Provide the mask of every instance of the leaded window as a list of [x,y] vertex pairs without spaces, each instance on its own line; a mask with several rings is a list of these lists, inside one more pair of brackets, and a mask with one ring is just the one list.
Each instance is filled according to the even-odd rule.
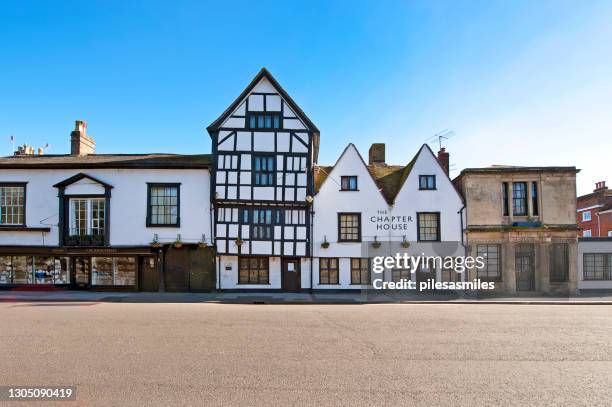
[[512,200],[513,214],[516,216],[527,216],[527,182],[513,182]]
[[583,280],[612,280],[612,253],[585,253],[583,256]]
[[338,242],[357,242],[361,241],[361,213],[339,213],[338,216]]
[[253,184],[257,186],[271,186],[275,185],[275,156],[253,156]]
[[269,264],[268,257],[239,257],[239,273],[238,284],[269,284]]

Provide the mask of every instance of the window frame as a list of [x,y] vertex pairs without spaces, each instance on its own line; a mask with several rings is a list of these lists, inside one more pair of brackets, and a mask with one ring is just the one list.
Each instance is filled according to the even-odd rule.
[[[351,280],[350,285],[369,285],[371,284],[371,258],[357,258],[351,257],[350,262]],[[359,260],[359,282],[355,282],[353,278],[353,271],[357,269],[353,268],[353,260]],[[362,264],[365,259],[367,262],[367,282],[364,284],[363,281],[363,264]]]
[[[437,190],[436,174],[423,174],[423,175],[419,175],[419,190]],[[429,180],[433,180],[433,186],[429,187],[428,179]],[[425,187],[423,187],[423,180],[425,180]]]
[[[283,117],[281,112],[255,111],[248,111],[245,116],[245,128],[252,130],[270,130],[275,131],[283,128]],[[271,126],[266,128],[266,119],[269,115]],[[251,118],[255,118],[256,126],[251,126]],[[275,122],[274,117],[278,117],[278,127],[274,126]],[[259,127],[260,117],[264,126]]]
[[583,231],[583,236],[581,237],[592,237],[592,230],[590,229],[586,229],[584,230]]
[[[481,247],[486,247],[485,253],[488,255],[484,256],[487,276],[481,276],[481,270],[476,269],[476,275],[478,279],[489,281],[499,282],[503,281],[502,279],[503,263],[502,265],[503,257],[502,250],[502,245],[497,243],[476,243],[476,257],[479,257],[480,253],[483,253],[478,249]],[[497,271],[496,276],[490,277],[489,274],[489,249],[490,245],[497,248]]]
[[[147,183],[147,206],[146,227],[167,227],[180,228],[180,212],[181,202],[180,197],[181,193],[180,189],[181,183]],[[177,189],[177,201],[176,205],[177,209],[177,217],[175,223],[166,223],[162,224],[156,223],[152,223],[152,210],[151,199],[152,197],[151,192],[153,188],[168,188],[168,187]]]
[[[338,236],[337,242],[362,242],[362,216],[361,212],[338,212],[337,217],[337,230]],[[342,234],[341,232],[342,228],[341,224],[341,220],[343,216],[357,216],[358,224],[358,237],[355,239],[342,239]]]
[[26,215],[27,201],[27,182],[0,182],[0,188],[7,187],[23,187],[23,223],[10,223],[12,224],[5,223],[1,223],[1,216],[0,219],[0,228],[22,227],[26,227],[27,223]]
[[530,183],[531,193],[532,207],[532,211],[531,215],[534,216],[539,216],[539,210],[538,183],[537,181],[533,181]]
[[[345,176],[341,176],[341,181],[340,185],[341,185],[340,191],[359,191],[358,184],[358,176],[354,175],[349,175]],[[355,181],[355,188],[350,188],[351,182],[350,182],[353,178]],[[348,188],[345,188],[345,179],[347,182]]]
[[509,216],[509,207],[508,203],[509,191],[509,183],[507,182],[502,182],[502,201],[503,199],[502,206],[502,216]]
[[[335,257],[319,257],[319,285],[340,285],[340,275],[339,258]],[[335,282],[331,282],[330,275],[330,271],[335,271],[336,278]],[[327,271],[327,283],[322,282],[322,277],[323,271]],[[324,268],[322,264],[325,259],[327,262],[327,267]],[[332,260],[335,261],[335,267],[331,267],[330,264]]]
[[[252,154],[251,167],[251,181],[252,187],[273,187],[277,186],[277,181],[276,177],[277,171],[277,158],[275,154]],[[268,169],[264,171],[255,169],[256,159],[263,159],[261,158],[271,159],[272,164],[273,168],[270,170]],[[259,179],[261,183],[261,174],[271,175],[272,184],[266,184],[256,183],[257,175],[260,175]]]
[[[588,253],[583,253],[583,262],[582,277],[583,281],[612,281],[612,253],[605,252],[597,253],[590,252]],[[596,256],[602,256],[602,278],[597,278],[591,277],[587,278],[587,259],[593,257],[593,267],[597,266],[594,262]],[[598,270],[592,270],[594,274]]]
[[[441,212],[417,212],[417,242],[441,242]],[[437,220],[436,231],[436,239],[421,239],[421,231],[420,216],[422,215],[436,215]]]
[[[108,221],[107,216],[109,201],[104,195],[67,195],[67,209],[68,213],[67,232],[67,237],[78,236],[104,236],[106,241],[106,237],[108,230]],[[86,210],[85,214],[86,225],[85,234],[72,234],[73,226],[75,220],[73,210],[73,202],[77,201],[86,201]],[[101,231],[95,235],[93,224],[94,219],[93,214],[93,201],[104,202],[104,207],[101,213],[103,217],[103,228],[98,227],[94,229]],[[100,209],[98,207],[98,213],[100,213]],[[100,222],[100,218],[97,218],[98,222]]]
[[[529,183],[525,181],[519,181],[515,182],[512,182],[512,212],[513,216],[528,216],[529,209],[528,208],[528,193]],[[524,187],[523,192],[524,196],[520,197],[516,197],[515,190],[515,186],[519,185],[523,185]],[[515,208],[517,207],[516,202],[522,202],[522,206],[524,207],[524,212],[516,212]]]
[[[582,212],[582,222],[591,221],[591,212],[590,210],[586,210]],[[587,214],[588,214],[588,219],[584,216]]]
[[[270,285],[270,265],[269,258],[265,256],[239,256],[237,264],[237,271],[238,275],[237,282],[238,285]],[[247,261],[249,267],[245,268],[248,270],[248,275],[247,282],[241,281],[241,261]],[[266,265],[267,269],[267,277],[265,282],[262,282],[261,273],[264,269],[259,267],[263,264],[259,261],[264,261]],[[253,270],[257,270],[257,282],[251,282],[250,278],[251,274],[250,271]],[[253,259],[257,260],[257,269],[252,269],[250,266],[251,260],[255,260]]]

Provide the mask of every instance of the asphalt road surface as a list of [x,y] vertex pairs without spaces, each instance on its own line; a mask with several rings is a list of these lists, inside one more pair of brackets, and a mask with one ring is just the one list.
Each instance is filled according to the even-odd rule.
[[[515,406],[612,405],[612,306],[568,305],[401,305],[234,305],[222,304],[0,303],[0,385],[76,385],[77,400],[66,405],[264,405],[335,405],[358,406],[381,405]],[[5,405],[21,405],[25,403],[1,402]]]

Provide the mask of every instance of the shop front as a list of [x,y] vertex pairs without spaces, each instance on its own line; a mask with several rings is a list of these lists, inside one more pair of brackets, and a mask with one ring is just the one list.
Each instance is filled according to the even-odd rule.
[[0,288],[32,288],[57,287],[99,290],[109,289],[116,290],[140,290],[140,280],[146,280],[148,276],[140,276],[144,273],[157,273],[157,254],[152,252],[149,247],[135,248],[90,248],[86,249],[72,248],[50,248],[46,247],[14,248],[0,248]]

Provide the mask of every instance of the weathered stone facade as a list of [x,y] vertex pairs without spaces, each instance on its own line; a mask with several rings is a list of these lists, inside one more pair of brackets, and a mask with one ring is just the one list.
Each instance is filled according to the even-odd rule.
[[481,278],[496,281],[496,291],[512,294],[523,291],[530,291],[546,293],[571,293],[577,291],[577,272],[576,267],[578,230],[575,222],[576,198],[576,167],[497,167],[464,169],[454,182],[464,197],[466,206],[466,218],[465,233],[468,245],[468,255],[475,256],[485,253],[492,259],[484,271],[471,270],[469,278]]

